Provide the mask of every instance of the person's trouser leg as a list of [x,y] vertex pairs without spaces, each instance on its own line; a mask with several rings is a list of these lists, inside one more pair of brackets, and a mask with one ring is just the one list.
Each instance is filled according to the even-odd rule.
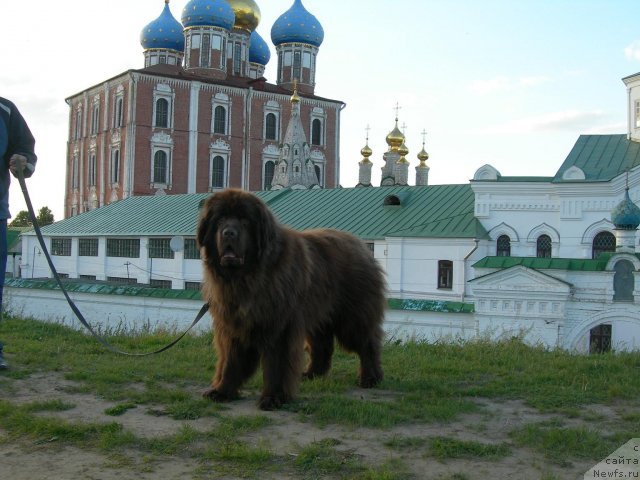
[[[0,321],[2,318],[2,296],[5,279],[5,275],[8,251],[7,238],[7,220],[5,219],[0,220]],[[7,365],[3,355],[3,345],[0,341],[0,369],[6,369]]]

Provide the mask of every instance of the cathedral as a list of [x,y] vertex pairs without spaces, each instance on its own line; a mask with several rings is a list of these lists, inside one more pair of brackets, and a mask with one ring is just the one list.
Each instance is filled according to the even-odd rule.
[[253,191],[286,188],[334,188],[339,186],[339,143],[340,115],[345,103],[315,95],[317,58],[324,36],[322,25],[298,0],[271,26],[271,39],[277,54],[277,78],[275,84],[268,82],[263,76],[271,55],[267,44],[257,31],[262,15],[254,0],[190,0],[183,9],[180,21],[175,19],[166,0],[161,15],[142,29],[140,39],[144,57],[144,68],[129,70],[67,98],[69,121],[64,208],[66,218],[133,196],[204,193],[228,187],[235,187]]

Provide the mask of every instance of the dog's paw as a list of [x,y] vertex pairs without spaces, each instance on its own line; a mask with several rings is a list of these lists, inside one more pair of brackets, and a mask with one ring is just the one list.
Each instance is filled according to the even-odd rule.
[[270,411],[280,409],[284,405],[285,401],[281,396],[273,395],[266,395],[268,396],[263,396],[259,399],[258,403],[258,407],[262,410]]
[[219,403],[223,402],[227,402],[238,398],[238,395],[236,393],[235,395],[224,393],[214,388],[210,388],[202,392],[202,397],[207,398],[215,402]]
[[383,377],[382,375],[375,375],[371,376],[365,376],[361,377],[358,383],[361,388],[373,388],[375,387],[382,381]]

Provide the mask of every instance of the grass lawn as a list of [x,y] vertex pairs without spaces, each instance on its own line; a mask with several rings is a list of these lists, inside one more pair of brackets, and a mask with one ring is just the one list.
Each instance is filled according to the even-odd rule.
[[[502,342],[476,341],[463,344],[389,343],[382,352],[385,379],[379,389],[363,390],[356,387],[357,358],[337,351],[329,376],[303,383],[297,400],[278,412],[261,412],[255,405],[261,385],[260,373],[245,386],[243,400],[220,405],[201,398],[199,392],[208,386],[215,363],[209,334],[188,336],[167,352],[149,357],[130,357],[109,353],[91,337],[60,325],[9,317],[0,324],[0,334],[11,369],[0,372],[0,472],[19,462],[53,461],[64,450],[66,462],[47,464],[61,474],[73,474],[75,469],[100,471],[100,478],[199,478],[329,478],[370,479],[581,478],[586,470],[632,438],[640,436],[640,353],[581,356],[526,346],[517,339]],[[127,351],[148,352],[169,342],[176,332],[116,331],[104,332],[112,343]]]

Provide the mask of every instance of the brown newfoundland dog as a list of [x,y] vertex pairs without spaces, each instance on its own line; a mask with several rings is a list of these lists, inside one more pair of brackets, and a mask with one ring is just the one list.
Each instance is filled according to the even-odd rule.
[[[327,373],[331,365],[335,338],[344,349],[358,354],[360,359],[359,386],[366,388],[373,387],[383,379],[380,357],[385,299],[385,284],[382,271],[365,245],[352,235],[334,230],[295,231],[281,225],[263,202],[254,195],[240,190],[229,189],[208,197],[202,209],[197,232],[197,238],[205,268],[204,297],[209,303],[212,316],[217,363],[211,387],[202,394],[215,401],[226,401],[238,398],[240,388],[261,364],[263,372],[263,388],[258,407],[265,410],[278,408],[293,398],[302,377],[310,378]],[[309,355],[309,362],[303,374],[305,346]]]

